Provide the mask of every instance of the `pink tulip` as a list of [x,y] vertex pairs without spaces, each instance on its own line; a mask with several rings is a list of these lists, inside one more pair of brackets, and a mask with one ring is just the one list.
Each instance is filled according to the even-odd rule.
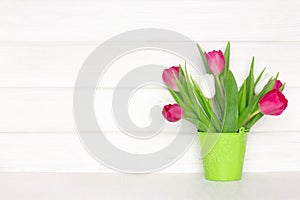
[[162,78],[165,84],[169,86],[172,90],[177,91],[179,91],[175,81],[177,77],[179,80],[179,67],[175,66],[170,67],[172,68],[166,69],[164,70],[162,76]]
[[162,113],[165,119],[166,119],[170,122],[175,122],[179,120],[183,117],[184,113],[184,110],[177,104],[168,104],[170,105],[165,105],[162,111]]
[[268,115],[280,115],[286,108],[288,104],[288,100],[285,97],[278,89],[274,89],[266,94],[260,99],[259,104],[259,108],[261,113]]
[[280,80],[276,80],[274,85],[273,88],[274,89],[279,90],[283,84],[282,84]]
[[225,64],[225,61],[223,53],[221,50],[217,51],[213,51],[206,53],[205,51],[205,56],[208,64],[208,68],[209,68],[212,74],[217,75],[221,74],[223,72]]

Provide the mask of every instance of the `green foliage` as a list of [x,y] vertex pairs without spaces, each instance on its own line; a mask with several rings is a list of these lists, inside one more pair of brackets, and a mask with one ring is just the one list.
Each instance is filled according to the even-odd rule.
[[206,69],[206,72],[209,73],[210,73],[208,66],[208,64],[203,51],[199,45],[200,44],[196,44],[201,57],[203,62]]
[[[256,95],[253,99],[241,113],[239,117],[238,127],[246,126],[249,121],[248,119],[251,115],[253,113],[257,111],[258,107],[258,103],[261,98],[267,93],[272,90],[272,89],[274,85],[276,80],[277,80],[277,75],[276,78],[271,78],[270,80],[258,95]],[[251,128],[250,126],[249,128]]]
[[[228,42],[224,53],[225,64],[223,73],[221,74],[221,78],[224,80],[226,80],[228,71],[229,70],[230,56],[230,42]],[[223,84],[224,86],[224,82],[223,80]]]
[[[230,60],[230,44],[228,41],[224,54],[225,64],[223,72],[218,76],[214,75],[215,83],[215,96],[211,99],[207,99],[203,94],[197,82],[189,75],[185,65],[183,69],[179,64],[179,78],[176,78],[176,83],[180,92],[174,91],[168,87],[169,92],[177,103],[184,109],[185,113],[184,118],[194,124],[195,124],[199,131],[204,132],[237,132],[242,126],[248,130],[260,119],[264,116],[260,111],[259,113],[258,102],[267,92],[271,91],[278,77],[271,78],[262,90],[256,96],[255,92],[255,88],[261,79],[264,73],[266,68],[262,70],[257,78],[254,77],[254,57],[253,57],[248,75],[239,89],[238,88],[235,78],[232,72],[229,68]],[[204,53],[200,46],[197,43],[197,47],[207,72],[210,73]],[[279,89],[283,90],[285,84]]]
[[247,84],[246,96],[247,104],[248,106],[251,103],[254,95],[254,76],[253,72],[254,68],[254,58],[253,56],[250,68],[250,71],[248,76],[246,80]]
[[246,107],[247,99],[247,83],[245,80],[241,87],[238,93],[238,100],[239,116],[245,108]]
[[256,86],[261,79],[265,70],[267,69],[265,68],[264,68],[259,75],[254,84],[254,87],[256,87]]
[[226,81],[225,90],[225,107],[223,121],[222,127],[222,131],[220,132],[235,132],[237,131],[239,127],[237,127],[238,119],[238,88],[234,77],[231,71],[229,69]]
[[[176,83],[180,92],[175,92],[170,88],[168,88],[175,101],[184,109],[185,113],[184,118],[189,121],[195,124],[199,131],[208,132],[215,132],[216,130],[214,126],[210,122],[212,111],[212,107],[205,98],[200,90],[198,85],[192,84],[196,82],[190,78],[187,71],[185,66],[184,71],[180,65],[180,72],[183,76],[183,78],[176,79]],[[203,104],[199,103],[202,102]]]

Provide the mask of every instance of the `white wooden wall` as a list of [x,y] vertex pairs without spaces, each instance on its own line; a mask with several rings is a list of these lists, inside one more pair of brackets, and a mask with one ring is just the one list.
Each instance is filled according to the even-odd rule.
[[[271,74],[281,71],[280,79],[287,82],[285,93],[290,103],[285,113],[278,118],[266,117],[257,124],[249,136],[245,167],[245,171],[291,171],[300,170],[300,135],[299,116],[300,82],[298,77],[300,72],[300,2],[296,0],[246,0],[242,1],[234,0],[139,0],[93,0],[89,1],[79,0],[30,0],[26,1],[16,0],[1,0],[0,5],[0,171],[47,171],[112,172],[94,160],[83,148],[76,134],[72,114],[72,95],[74,82],[81,65],[89,54],[102,42],[116,34],[134,29],[150,27],[169,29],[179,32],[201,43],[205,50],[224,48],[228,39],[232,44],[231,67],[240,83],[246,75],[252,55],[256,55],[256,68],[257,72],[266,66]],[[108,138],[118,146],[129,151],[137,151],[148,152],[164,146],[174,137],[177,125],[170,124],[165,129],[162,135],[148,141],[138,142],[126,137],[119,131],[111,117],[111,96],[118,79],[133,67],[149,63],[163,64],[170,66],[182,61],[172,55],[151,51],[126,56],[115,63],[109,73],[105,76],[97,94],[96,112],[99,116],[99,120]],[[145,114],[153,103],[167,102],[170,98],[165,90],[154,88],[146,88],[137,92],[132,101],[132,106],[129,110],[133,120],[140,125],[145,125],[150,122]],[[202,170],[201,166],[198,140],[196,141],[181,160],[161,172],[198,172]],[[100,110],[100,104],[105,105],[105,109]],[[100,113],[106,116],[101,118]]]

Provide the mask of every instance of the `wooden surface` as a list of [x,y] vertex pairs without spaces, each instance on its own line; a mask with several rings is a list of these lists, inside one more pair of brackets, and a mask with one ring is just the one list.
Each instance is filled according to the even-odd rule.
[[[138,0],[88,1],[78,0],[74,1],[62,0],[49,1],[43,0],[20,1],[16,0],[8,1],[0,1],[0,171],[24,171],[39,172],[44,171],[113,172],[92,159],[82,146],[76,134],[72,108],[72,96],[74,82],[82,64],[89,54],[102,42],[117,34],[134,29],[151,27],[168,29],[179,32],[202,44],[206,50],[223,49],[229,39],[232,45],[232,55],[231,66],[240,85],[247,72],[252,56],[256,55],[256,74],[267,65],[269,75],[280,71],[280,78],[288,83],[285,93],[289,101],[289,106],[284,114],[278,118],[267,117],[259,122],[249,137],[245,166],[246,172],[285,171],[300,171],[300,140],[299,115],[300,83],[299,79],[300,31],[300,2],[296,0],[276,1],[199,0],[170,1],[166,0]],[[178,124],[169,124],[165,127],[163,135],[149,141],[135,141],[122,135],[112,118],[111,111],[111,97],[118,80],[131,69],[142,64],[152,63],[172,66],[185,61],[162,52],[146,51],[123,57],[113,65],[102,81],[97,92],[95,110],[107,137],[119,147],[131,151],[133,146],[141,152],[153,151],[167,144],[177,132]],[[166,90],[159,88],[142,88],[131,100],[130,115],[135,123],[142,126],[150,123],[148,113],[153,104],[161,105],[171,102]],[[196,141],[182,159],[162,172],[187,173],[201,171],[198,142]],[[116,46],[136,41],[120,41]],[[124,86],[124,90],[129,90],[130,86]]]
[[192,200],[196,199],[211,200],[221,200],[225,199],[236,200],[254,200],[280,200],[284,199],[293,200],[298,200],[300,195],[299,186],[300,176],[299,172],[279,173],[245,173],[242,181],[228,182],[219,182],[205,181],[202,174],[163,174],[135,175],[122,174],[72,173],[0,173],[0,180],[1,195],[2,199],[17,200],[21,199],[25,200],[40,199],[46,200],[61,199],[67,199],[78,200],[87,199],[91,200],[98,199],[109,200],[113,199],[132,200],[138,199],[177,200],[187,199]]

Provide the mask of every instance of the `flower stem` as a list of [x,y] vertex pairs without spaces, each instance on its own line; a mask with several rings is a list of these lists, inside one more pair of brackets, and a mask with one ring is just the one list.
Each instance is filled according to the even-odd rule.
[[259,111],[261,110],[257,110],[251,114],[245,121],[242,125],[243,126],[246,124],[254,117],[261,112]]
[[223,89],[220,81],[219,76],[215,76],[217,83],[218,86],[220,90],[221,94],[223,98],[225,97]]

